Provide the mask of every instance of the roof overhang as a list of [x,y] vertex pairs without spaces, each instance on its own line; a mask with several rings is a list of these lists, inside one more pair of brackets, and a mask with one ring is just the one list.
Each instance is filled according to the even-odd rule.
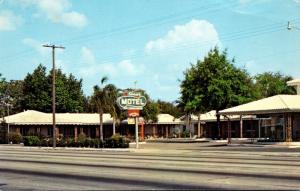
[[266,114],[270,114],[287,113],[296,112],[300,112],[300,110],[298,109],[294,110],[288,109],[278,109],[274,110],[256,110],[240,111],[220,111],[220,114],[223,115],[249,115]]

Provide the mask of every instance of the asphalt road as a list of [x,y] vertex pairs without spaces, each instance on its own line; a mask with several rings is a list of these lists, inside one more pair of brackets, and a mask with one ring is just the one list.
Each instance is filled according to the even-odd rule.
[[236,147],[200,147],[196,144],[150,144],[136,151],[133,149],[127,152],[113,151],[86,151],[50,150],[19,148],[13,148],[0,146],[0,190],[128,190],[165,189],[169,190],[180,189],[184,190],[199,189],[229,189],[268,189],[300,190],[300,151],[296,149],[276,148]]

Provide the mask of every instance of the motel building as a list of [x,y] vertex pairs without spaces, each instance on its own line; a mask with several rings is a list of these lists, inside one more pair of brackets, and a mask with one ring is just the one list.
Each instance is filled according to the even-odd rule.
[[286,83],[290,86],[294,86],[297,91],[297,95],[277,95],[230,108],[219,111],[220,115],[220,129],[217,128],[217,119],[215,109],[206,113],[198,115],[191,115],[190,121],[185,118],[185,116],[180,118],[184,123],[185,126],[190,126],[190,132],[200,138],[208,138],[215,139],[219,138],[223,139],[234,138],[238,139],[245,138],[249,138],[253,140],[257,140],[275,142],[279,141],[283,142],[300,141],[300,79],[290,81]]
[[[146,123],[143,117],[139,117],[138,122],[139,120],[139,137],[142,139],[140,140],[149,139],[174,138],[178,137],[182,134],[183,130],[183,122],[180,120],[169,114],[158,114],[157,117],[157,122],[150,122]],[[127,119],[122,121],[121,125],[117,131],[122,135],[128,136],[129,137],[133,137],[135,134],[135,130],[134,126],[135,126],[134,118],[129,118]]]
[[[219,138],[223,139],[227,139],[228,135],[229,126],[230,124],[231,137],[234,138],[246,137],[249,138],[254,138],[258,136],[257,132],[255,130],[258,125],[262,122],[260,119],[256,118],[256,115],[243,115],[245,116],[236,115],[220,116],[220,130],[217,129],[217,123],[216,110],[213,110],[206,113],[200,115],[200,126],[198,126],[199,122],[199,116],[191,115],[191,123],[192,129],[191,127],[192,134],[196,135],[200,138],[208,138],[215,139]],[[241,124],[243,127],[243,129],[240,128]],[[265,119],[262,123],[266,123]]]
[[[60,137],[58,136],[61,135],[65,138],[74,138],[76,141],[79,134],[83,133],[87,136],[93,138],[99,137],[100,119],[99,114],[95,113],[56,113],[56,137]],[[47,137],[53,137],[52,113],[46,113],[33,110],[28,110],[23,112],[5,117],[4,120],[7,128],[9,124],[9,132],[19,132],[22,136],[33,135],[37,135]],[[103,133],[104,137],[111,137],[113,130],[112,128],[113,120],[110,114],[103,114]]]
[[[289,84],[287,85],[296,87],[297,95],[278,95],[262,99],[238,106],[230,108],[220,111],[221,116],[240,115],[242,120],[244,116],[251,115],[255,115],[258,122],[253,129],[255,134],[256,138],[265,139],[272,141],[283,141],[287,142],[296,141],[300,141],[300,79],[290,81],[286,83]],[[243,127],[243,122],[241,119],[240,126],[240,131],[247,131],[247,127]]]
[[[19,132],[22,136],[35,135],[46,137],[53,137],[52,113],[46,113],[33,110],[28,110],[23,112],[5,117],[0,121],[4,121],[6,130],[9,128],[9,132]],[[96,113],[56,113],[56,137],[73,138],[77,140],[79,134],[84,133],[87,137],[94,138],[100,138],[99,132],[100,126],[100,116]],[[179,134],[182,133],[182,122],[171,115],[167,114],[159,114],[157,117],[158,121],[154,123],[146,123],[140,116],[139,121],[139,136],[141,140],[153,138],[167,138],[175,136],[175,133]],[[103,135],[104,139],[112,136],[115,132],[125,136],[133,140],[135,135],[135,129],[134,120],[124,120],[118,125],[114,129],[113,120],[110,114],[103,114]]]

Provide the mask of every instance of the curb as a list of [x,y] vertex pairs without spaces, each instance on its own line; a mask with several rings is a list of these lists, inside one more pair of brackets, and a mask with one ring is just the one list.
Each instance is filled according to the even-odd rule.
[[54,148],[50,147],[40,147],[20,146],[0,145],[0,148],[8,148],[15,149],[32,150],[47,150],[68,151],[106,151],[123,152],[130,152],[135,149],[129,148],[81,148],[63,147],[58,147]]

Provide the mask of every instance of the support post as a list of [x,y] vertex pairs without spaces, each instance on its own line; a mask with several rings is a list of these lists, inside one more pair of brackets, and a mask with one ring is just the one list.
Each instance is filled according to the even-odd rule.
[[286,132],[287,130],[286,137],[286,142],[290,143],[291,141],[292,143],[292,123],[291,114],[289,114],[291,113],[287,114],[287,123]]
[[153,124],[152,129],[153,139],[155,136],[155,126]]
[[135,129],[136,143],[136,149],[140,148],[139,147],[138,142],[139,142],[138,129],[138,117],[135,117]]
[[96,130],[96,138],[100,138],[99,129],[99,127],[96,127],[95,132]]
[[229,117],[228,120],[228,144],[231,144],[231,123]]
[[78,138],[78,132],[77,127],[78,126],[74,127],[74,139],[76,140],[74,140],[77,144]]
[[141,138],[144,139],[145,138],[144,127],[144,122],[142,122],[141,125]]
[[198,134],[197,132],[199,139],[201,136],[201,122],[200,117],[201,119],[201,115],[199,112],[198,117]]
[[243,138],[243,122],[242,115],[240,115],[240,138]]
[[261,119],[259,119],[258,122],[258,132],[259,130],[258,135],[260,139],[261,137]]

